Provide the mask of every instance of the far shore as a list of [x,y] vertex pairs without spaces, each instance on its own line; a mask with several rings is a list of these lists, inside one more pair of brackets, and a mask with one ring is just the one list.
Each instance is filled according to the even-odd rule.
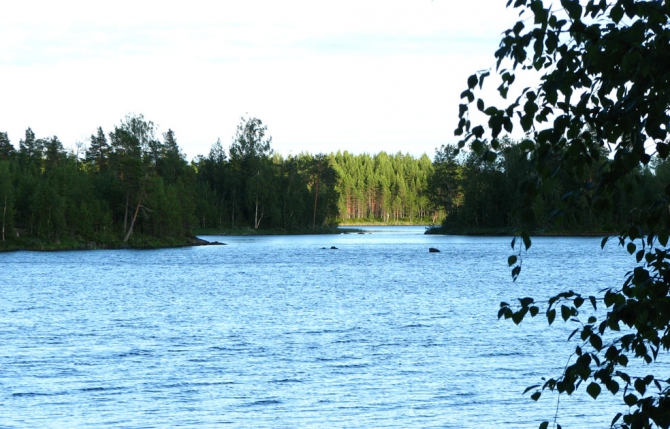
[[[489,228],[469,229],[434,227],[430,227],[426,229],[425,234],[432,235],[453,235],[476,236],[507,236],[512,237],[517,236],[520,234],[513,230]],[[539,237],[596,237],[615,236],[619,233],[612,231],[532,231],[529,235]]]
[[249,227],[245,228],[227,228],[221,229],[217,228],[199,229],[194,229],[194,235],[199,236],[255,236],[278,235],[309,235],[332,234],[352,234],[365,232],[359,228],[339,227],[333,226],[331,227],[324,227],[293,229],[283,229],[279,228],[271,229],[254,229]]

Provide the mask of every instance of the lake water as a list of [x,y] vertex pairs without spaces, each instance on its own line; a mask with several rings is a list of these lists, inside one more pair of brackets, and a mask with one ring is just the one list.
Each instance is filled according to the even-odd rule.
[[[556,322],[550,329],[541,317],[516,326],[510,321],[497,321],[499,302],[526,296],[542,298],[566,289],[590,293],[620,283],[634,260],[613,243],[600,251],[600,238],[536,238],[524,261],[520,279],[513,284],[506,261],[510,253],[510,237],[425,236],[421,227],[371,228],[369,234],[251,237],[205,237],[228,245],[143,251],[121,250],[54,252],[17,252],[0,255],[0,427],[318,427],[442,427],[536,427],[543,419],[553,419],[559,397],[547,393],[535,404],[522,390],[546,376],[557,376],[567,361],[572,347],[565,342],[575,325]],[[626,411],[605,393],[596,401],[582,393],[560,398],[559,421],[564,427],[607,427],[616,411]],[[438,247],[442,253],[428,253],[428,247]]]

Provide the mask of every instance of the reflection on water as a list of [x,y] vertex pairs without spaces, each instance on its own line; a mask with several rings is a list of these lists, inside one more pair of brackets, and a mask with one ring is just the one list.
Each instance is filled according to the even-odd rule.
[[[593,292],[621,281],[631,259],[614,245],[600,252],[598,238],[537,238],[525,259],[521,278],[513,284],[506,264],[510,238],[424,236],[422,227],[374,228],[367,234],[261,237],[209,237],[228,245],[147,251],[126,250],[46,253],[26,252],[0,254],[0,427],[179,427],[338,427],[535,427],[544,419],[553,418],[557,399],[548,394],[535,404],[522,394],[525,387],[563,368],[569,355],[565,340],[573,326],[558,323],[549,330],[540,319],[517,326],[496,319],[499,302],[521,296],[546,297],[565,288]],[[584,395],[561,399],[560,414],[565,427],[607,427],[613,415],[612,400],[604,395],[595,403]],[[439,248],[441,253],[428,253],[429,246]]]

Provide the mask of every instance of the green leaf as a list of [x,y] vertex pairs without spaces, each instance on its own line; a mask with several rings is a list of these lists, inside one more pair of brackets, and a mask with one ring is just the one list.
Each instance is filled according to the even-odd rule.
[[601,242],[601,249],[604,249],[605,244],[606,244],[610,237],[608,236],[607,236],[603,238]]
[[527,307],[534,302],[534,299],[530,297],[526,297],[519,299],[519,301],[522,307]]
[[561,4],[568,13],[568,16],[574,21],[579,21],[581,17],[582,8],[580,4],[579,5],[579,0],[561,0]]
[[552,310],[547,311],[547,316],[548,324],[551,325],[555,319],[556,315],[556,310],[554,309],[550,309]]
[[619,389],[620,388],[618,383],[614,380],[609,380],[606,384],[608,390],[614,395],[618,393]]
[[470,90],[474,89],[478,82],[478,79],[476,75],[472,75],[470,76],[469,76],[467,81],[468,87]]
[[530,237],[527,232],[525,232],[525,231],[521,233],[521,235],[524,245],[525,249],[528,250],[531,246],[531,241]]
[[634,383],[635,390],[639,392],[642,395],[644,395],[646,391],[646,384],[643,379],[636,379]]
[[564,321],[566,321],[570,318],[571,314],[570,308],[565,305],[562,305],[561,308],[561,317],[562,317]]
[[595,334],[592,334],[589,340],[592,346],[598,351],[600,351],[602,348],[602,341],[601,337]]
[[597,310],[596,300],[595,296],[589,296],[589,299],[591,303],[594,310]]
[[526,311],[522,310],[513,314],[512,317],[513,322],[517,325],[520,324],[524,317],[526,313]]
[[643,250],[639,250],[636,254],[636,261],[639,262],[642,260],[645,254],[645,251]]
[[538,429],[548,429],[549,422],[547,421],[545,421],[541,423]]
[[635,252],[636,248],[636,245],[634,243],[630,242],[627,245],[627,250],[631,255]]
[[511,133],[513,129],[513,124],[510,118],[506,116],[504,117],[503,118],[503,127],[506,131]]
[[537,385],[533,385],[528,387],[524,390],[523,394],[525,394],[529,391],[537,388],[541,386],[539,384]]
[[531,306],[529,309],[529,311],[532,317],[535,317],[539,312],[539,308],[536,306]]
[[634,280],[640,282],[640,283],[648,280],[650,276],[649,271],[641,267],[636,267],[633,272],[634,272]]
[[472,102],[474,99],[474,95],[470,90],[466,90],[462,92],[460,96],[461,99],[466,98],[467,98],[468,102]]
[[534,401],[538,401],[541,396],[541,392],[540,391],[536,391],[531,395],[531,399]]
[[638,399],[636,395],[632,394],[627,394],[629,395],[624,396],[624,402],[630,407],[634,406],[637,402]]
[[470,148],[476,153],[481,152],[479,151],[483,150],[484,146],[481,140],[477,139],[471,143]]
[[599,395],[601,393],[601,389],[600,385],[594,382],[593,382],[588,385],[586,389],[588,394],[594,399],[596,399]]
[[500,111],[495,107],[492,106],[487,108],[484,111],[485,114],[489,116],[493,116],[497,114]]
[[521,151],[526,152],[532,151],[535,147],[535,145],[533,141],[529,139],[525,139],[520,143],[517,146]]
[[618,24],[622,18],[624,13],[622,6],[618,3],[611,9],[610,14],[610,18],[611,18],[613,22]]
[[[476,126],[472,131],[473,135],[478,139],[479,139],[483,136],[484,132],[484,128],[481,126]],[[482,149],[475,150],[474,148],[475,152],[478,152]],[[482,146],[481,146],[482,148],[484,147]]]
[[498,313],[497,318],[500,319],[506,314],[509,309],[505,307],[499,309]]
[[[568,337],[568,341],[576,334],[580,331],[580,328],[577,328],[572,331],[572,332]],[[581,350],[578,346],[577,348],[578,352],[578,355],[581,355]]]

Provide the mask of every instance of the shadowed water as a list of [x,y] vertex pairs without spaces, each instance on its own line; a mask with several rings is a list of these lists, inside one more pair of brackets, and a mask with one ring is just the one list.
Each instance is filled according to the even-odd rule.
[[[0,255],[0,427],[376,427],[536,427],[544,419],[553,419],[557,396],[546,394],[537,404],[521,394],[526,386],[540,382],[541,376],[556,376],[566,363],[572,348],[565,340],[575,325],[559,323],[549,329],[541,318],[518,325],[496,319],[499,302],[525,296],[543,297],[567,289],[591,293],[620,283],[633,259],[613,244],[601,252],[598,238],[537,238],[524,260],[521,278],[513,284],[506,264],[510,239],[505,237],[454,237],[422,235],[423,228],[377,228],[365,235],[261,237],[207,237],[229,245],[144,251],[122,250],[48,253],[19,252]],[[595,402],[584,393],[560,401],[559,414],[562,427],[608,427],[618,404],[605,394]],[[428,253],[428,247],[438,247],[442,253]]]

